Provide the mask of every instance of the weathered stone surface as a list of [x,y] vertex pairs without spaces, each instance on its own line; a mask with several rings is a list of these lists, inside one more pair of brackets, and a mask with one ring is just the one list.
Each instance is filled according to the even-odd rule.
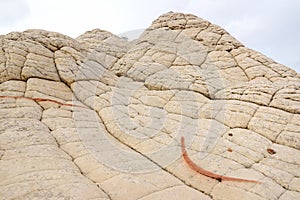
[[[161,16],[135,41],[128,42],[106,31],[96,30],[89,31],[75,39],[56,33],[40,30],[29,30],[22,33],[13,32],[0,38],[0,199],[196,199],[300,199],[300,76],[294,71],[257,52],[245,47],[222,28],[193,15],[170,12]],[[182,156],[181,137],[185,137],[187,153],[196,164],[213,173],[243,179],[259,181],[251,182],[218,180],[201,174],[189,167]]]

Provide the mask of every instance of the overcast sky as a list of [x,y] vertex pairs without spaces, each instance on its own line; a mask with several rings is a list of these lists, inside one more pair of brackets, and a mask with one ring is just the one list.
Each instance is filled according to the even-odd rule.
[[115,34],[119,34],[134,29],[147,28],[151,23],[155,19],[160,15],[169,11],[175,11],[194,14],[222,27],[248,47],[257,50],[279,62],[292,68],[300,73],[300,0],[105,0],[0,0],[0,34],[6,34],[12,31],[23,31],[27,29],[36,28],[59,32],[75,38],[86,31],[96,28],[104,29]]

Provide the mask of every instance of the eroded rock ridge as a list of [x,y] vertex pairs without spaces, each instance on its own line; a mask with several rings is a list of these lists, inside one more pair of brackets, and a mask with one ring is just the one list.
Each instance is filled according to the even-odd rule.
[[[42,30],[30,30],[23,32],[14,32],[0,37],[0,199],[138,199],[142,200],[165,199],[300,199],[300,76],[293,70],[243,45],[222,28],[193,15],[169,12],[161,16],[136,40],[129,42],[101,29],[89,31],[75,39],[61,34]],[[184,136],[186,151],[192,160],[204,169],[223,176],[258,181],[254,182],[242,182],[220,181],[191,170],[182,157],[180,141]]]

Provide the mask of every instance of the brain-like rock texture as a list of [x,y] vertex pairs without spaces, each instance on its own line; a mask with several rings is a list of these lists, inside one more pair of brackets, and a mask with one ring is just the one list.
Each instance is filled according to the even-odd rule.
[[[40,30],[30,30],[23,32],[13,32],[0,37],[0,199],[109,199],[113,200],[134,199],[146,200],[159,199],[300,199],[300,76],[296,72],[245,46],[220,27],[193,15],[170,12],[161,16],[136,40],[129,42],[101,29],[89,31],[75,39],[57,33]],[[224,177],[237,178],[232,180]]]

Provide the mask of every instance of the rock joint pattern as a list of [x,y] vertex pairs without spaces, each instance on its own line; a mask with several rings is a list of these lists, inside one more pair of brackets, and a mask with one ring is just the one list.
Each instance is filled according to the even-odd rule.
[[[87,32],[75,39],[61,34],[42,30],[28,30],[24,32],[13,32],[0,37],[0,199],[137,199],[141,200],[156,199],[279,199],[300,199],[300,75],[291,69],[276,62],[260,53],[246,47],[220,27],[193,15],[172,12],[161,15],[137,40],[129,42],[106,31],[96,29]],[[212,178],[191,169],[183,157],[182,152],[199,167],[219,176]],[[231,181],[227,177],[249,180],[253,181]],[[185,139],[183,152],[181,146],[181,138]],[[229,181],[220,181],[217,177],[221,177]]]

